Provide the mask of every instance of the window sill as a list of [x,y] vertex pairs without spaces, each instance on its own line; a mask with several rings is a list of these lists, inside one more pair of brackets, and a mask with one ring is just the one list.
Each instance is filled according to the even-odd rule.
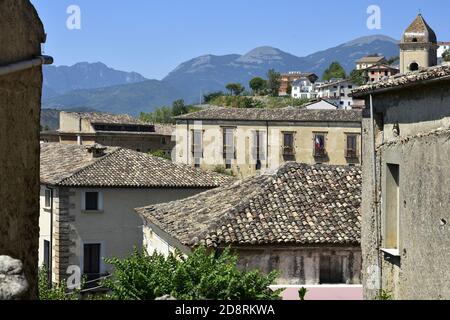
[[82,210],[81,213],[84,214],[100,214],[104,213],[104,210]]
[[383,249],[379,249],[384,253],[394,257],[400,257],[401,255],[400,256],[400,251],[397,249],[389,249],[381,248]]

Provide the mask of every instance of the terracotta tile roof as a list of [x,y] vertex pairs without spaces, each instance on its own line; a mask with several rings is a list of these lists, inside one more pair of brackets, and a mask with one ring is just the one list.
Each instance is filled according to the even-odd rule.
[[361,112],[352,110],[310,110],[292,107],[276,109],[255,109],[218,107],[216,108],[210,108],[193,113],[177,117],[176,120],[222,120],[245,121],[274,121],[287,122],[291,121],[298,122],[361,122]]
[[437,43],[437,38],[435,33],[432,29],[427,23],[421,14],[419,14],[409,27],[405,31],[403,36],[402,43],[409,43],[413,42],[424,43],[432,42],[433,43]]
[[274,174],[257,176],[206,192],[183,200],[136,209],[147,221],[155,225],[185,245],[191,247],[202,244],[209,246],[243,245],[294,244],[358,244],[360,240],[361,172],[359,168],[335,166],[313,166],[291,162],[283,166]]
[[40,175],[41,183],[60,186],[83,187],[101,187],[160,188],[210,188],[219,186],[234,181],[230,177],[206,171],[183,165],[142,153],[122,148],[107,147],[104,156],[97,158],[91,158],[85,146],[58,144],[58,143],[41,144],[41,152]]
[[135,125],[153,125],[151,124],[132,117],[128,115],[124,114],[119,115],[119,114],[104,113],[98,112],[63,112],[66,114],[78,118],[87,119],[93,124],[112,124]]
[[352,95],[355,97],[362,97],[372,93],[375,93],[391,89],[402,88],[421,84],[428,81],[439,81],[450,80],[450,66],[444,65],[445,66],[440,66],[428,68],[420,71],[407,73],[408,74],[399,74],[377,82],[362,86],[352,91]]

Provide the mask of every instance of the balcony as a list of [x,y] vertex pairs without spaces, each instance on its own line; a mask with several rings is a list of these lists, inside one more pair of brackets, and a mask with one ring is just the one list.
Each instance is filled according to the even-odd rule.
[[345,153],[345,157],[348,159],[356,159],[358,158],[358,154],[356,149],[347,149]]
[[295,151],[294,147],[290,146],[284,146],[282,152],[284,157],[285,156],[293,156],[295,155]]
[[313,156],[316,158],[325,158],[327,157],[327,153],[325,149],[326,148],[315,148],[313,152]]

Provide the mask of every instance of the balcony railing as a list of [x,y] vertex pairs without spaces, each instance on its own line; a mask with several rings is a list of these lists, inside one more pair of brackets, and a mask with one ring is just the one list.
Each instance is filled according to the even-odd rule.
[[326,152],[325,148],[319,149],[320,148],[315,148],[313,154],[314,157],[319,158],[323,158],[327,156],[327,152]]
[[355,149],[347,149],[346,152],[346,158],[353,159],[359,158],[358,157],[357,150]]
[[290,146],[284,146],[283,149],[283,155],[286,156],[291,156],[295,155],[295,151],[294,147]]

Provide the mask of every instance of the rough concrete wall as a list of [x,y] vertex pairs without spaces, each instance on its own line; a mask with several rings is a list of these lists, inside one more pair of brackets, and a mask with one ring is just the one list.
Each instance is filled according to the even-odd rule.
[[[373,196],[374,184],[372,176],[372,153],[370,133],[370,119],[366,117],[363,123],[363,191],[362,214],[362,239],[364,295],[366,299],[374,299],[379,288],[392,292],[394,299],[450,299],[450,276],[448,269],[450,258],[449,222],[450,218],[450,176],[449,172],[450,146],[450,81],[382,95],[374,97],[375,114],[383,114],[383,131],[377,134],[377,187],[378,203],[375,205]],[[381,239],[379,247],[384,248],[383,230],[386,226],[384,219],[384,204],[388,197],[385,186],[386,168],[389,163],[400,165],[399,191],[399,257],[382,253],[377,246],[377,234]],[[400,133],[394,132],[394,124],[399,124]],[[375,215],[375,207],[379,212]]]
[[247,247],[235,248],[239,258],[239,267],[244,270],[260,270],[265,273],[277,270],[280,274],[276,281],[277,284],[284,285],[315,285],[320,284],[320,259],[323,257],[339,257],[338,261],[342,262],[342,277],[345,284],[361,284],[361,251],[359,246],[350,247],[343,246],[329,247],[281,247]]
[[[39,197],[39,135],[40,105],[42,85],[42,72],[40,67],[32,69],[0,77],[0,204],[0,254],[5,254],[23,262],[24,271],[29,285],[29,291],[23,298],[37,298],[37,278]],[[45,38],[42,24],[29,0],[1,0],[0,5],[0,65],[16,62],[29,59],[41,53],[41,44]]]

